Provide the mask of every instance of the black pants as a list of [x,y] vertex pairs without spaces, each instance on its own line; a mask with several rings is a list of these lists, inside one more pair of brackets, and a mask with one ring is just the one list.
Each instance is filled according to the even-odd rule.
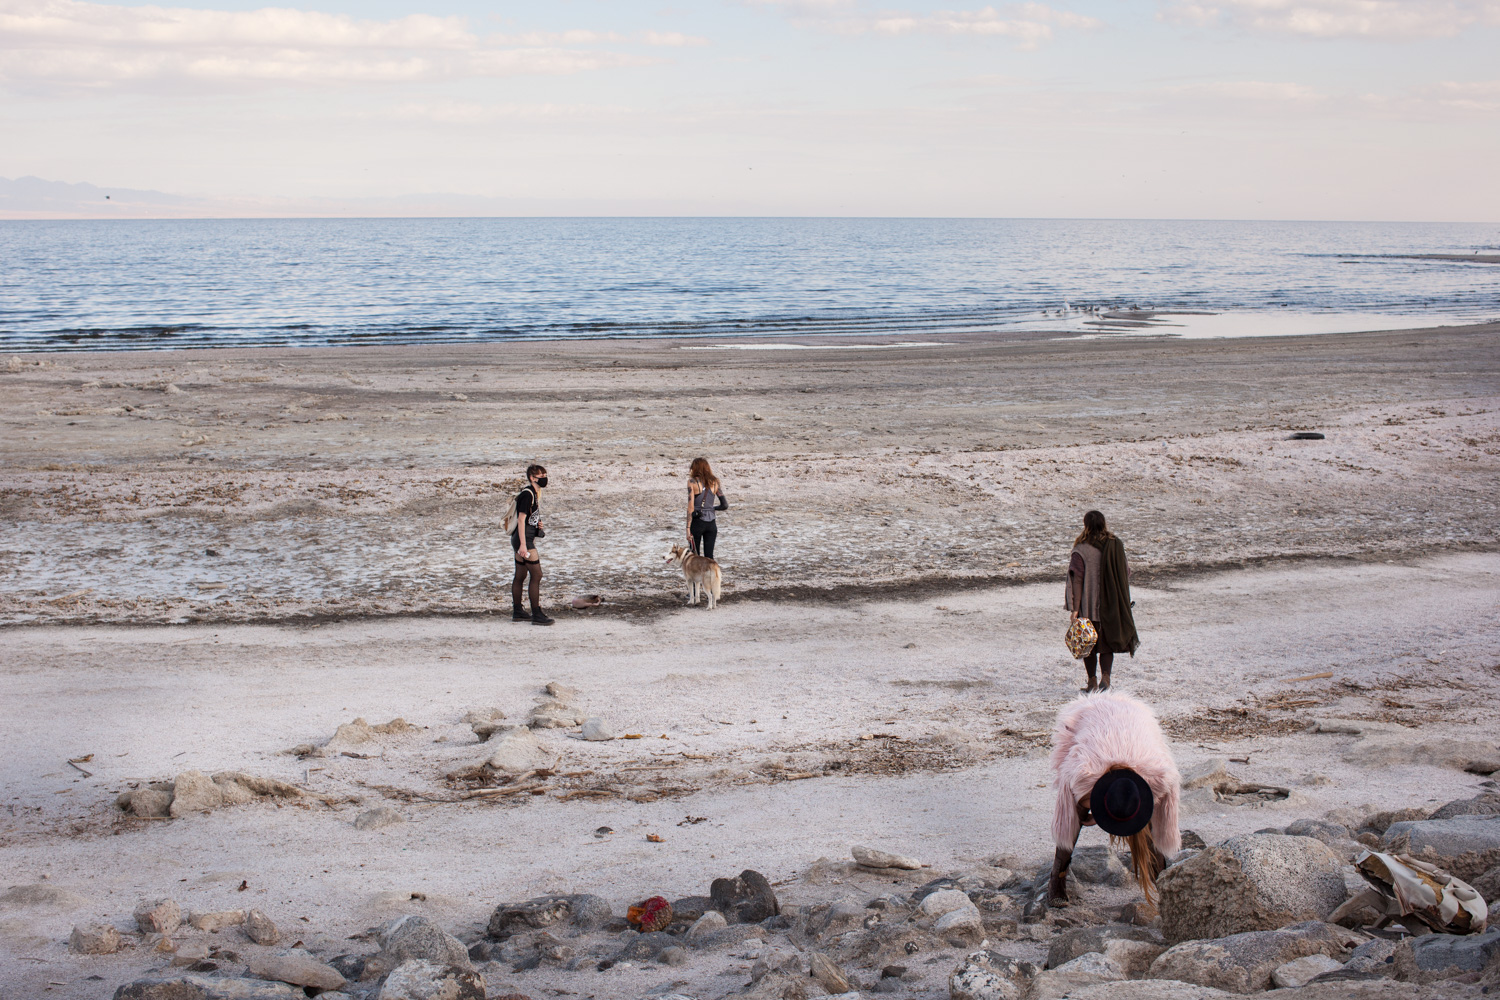
[[692,539],[692,547],[695,554],[702,555],[710,559],[714,558],[714,550],[717,534],[717,521],[710,521],[694,520],[691,527]]
[[528,594],[533,611],[539,607],[540,584],[543,573],[539,558],[535,558],[534,537],[528,540],[528,551],[533,553],[534,559],[523,562],[519,557],[519,541],[516,533],[512,532],[511,537],[515,559],[515,569],[512,584],[513,603],[516,608],[522,607],[523,587]]
[[1083,657],[1089,688],[1095,688],[1099,683],[1096,679],[1096,668],[1102,668],[1104,684],[1108,685],[1112,668],[1114,653],[1101,648],[1102,643],[1096,643],[1094,650]]

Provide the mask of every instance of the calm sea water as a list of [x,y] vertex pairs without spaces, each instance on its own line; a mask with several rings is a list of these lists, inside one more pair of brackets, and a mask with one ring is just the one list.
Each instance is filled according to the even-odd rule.
[[1386,328],[1500,319],[1500,265],[1405,259],[1400,254],[1497,252],[1500,225],[1016,220],[768,219],[374,219],[370,220],[267,220],[0,222],[0,350],[29,351],[487,341],[567,338],[882,335],[927,339],[954,333],[1016,328],[1099,331],[1099,311],[1133,308],[1218,313],[1218,317],[1177,317],[1150,331],[1209,336]]

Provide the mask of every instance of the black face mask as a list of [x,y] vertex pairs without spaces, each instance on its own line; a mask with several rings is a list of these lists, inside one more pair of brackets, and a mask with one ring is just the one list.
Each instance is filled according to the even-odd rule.
[[536,486],[544,488],[548,485],[548,478],[544,474],[544,476],[539,477],[535,480]]

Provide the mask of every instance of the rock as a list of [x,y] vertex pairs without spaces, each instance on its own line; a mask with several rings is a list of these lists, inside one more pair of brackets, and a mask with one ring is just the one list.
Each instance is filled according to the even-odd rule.
[[138,903],[133,912],[135,922],[139,930],[143,933],[169,934],[181,924],[181,909],[175,901],[163,898],[143,899]]
[[173,796],[171,791],[152,787],[146,787],[122,793],[115,801],[116,806],[122,810],[138,817],[160,818],[169,816]]
[[373,830],[406,822],[403,816],[393,808],[383,806],[361,812],[356,818],[353,823],[354,828],[360,830]]
[[671,904],[674,915],[674,919],[691,923],[709,911],[714,912],[712,899],[707,896],[688,896],[673,900]]
[[932,933],[946,941],[970,946],[979,944],[984,939],[984,928],[979,910],[972,903],[966,908],[960,908],[945,913],[932,924]]
[[658,954],[657,961],[662,964],[675,967],[686,964],[689,958],[687,950],[680,946],[673,945],[665,948]]
[[1017,1000],[1027,984],[1039,971],[1035,965],[991,950],[971,952],[949,977],[950,1000]]
[[1488,791],[1476,797],[1452,801],[1440,807],[1429,816],[1428,820],[1442,820],[1462,816],[1491,816],[1500,814],[1500,795],[1492,791]]
[[520,724],[508,723],[498,719],[491,720],[475,721],[470,723],[472,731],[480,742],[487,742],[498,733],[502,734],[522,728]]
[[397,966],[386,979],[378,995],[378,1000],[486,1000],[486,989],[484,977],[470,968],[456,968],[420,959],[412,959]]
[[1286,835],[1310,837],[1329,845],[1338,845],[1352,838],[1348,828],[1340,824],[1314,819],[1300,819],[1287,826]]
[[1490,775],[1500,770],[1500,759],[1489,758],[1491,759],[1473,760],[1466,764],[1464,768],[1465,772],[1481,775]]
[[1493,902],[1500,901],[1500,864],[1488,869],[1481,874],[1470,880],[1470,885],[1488,901]]
[[1430,810],[1419,808],[1406,808],[1399,810],[1391,810],[1383,811],[1372,814],[1365,819],[1358,832],[1370,832],[1383,836],[1390,825],[1396,822],[1419,820],[1428,818]]
[[[211,949],[207,942],[201,941],[179,943],[174,953],[171,964],[175,967],[192,967],[198,963],[209,959]],[[200,968],[193,971],[208,971]]]
[[504,711],[497,707],[488,707],[490,708],[472,709],[463,716],[460,721],[465,724],[474,725],[480,723],[486,723],[506,718]]
[[1272,971],[1286,963],[1308,955],[1321,954],[1340,960],[1364,937],[1334,925],[1311,920],[1277,930],[1250,931],[1212,939],[1186,941],[1172,946],[1151,964],[1148,975],[1153,979],[1174,979],[1241,993],[1269,989]]
[[213,810],[223,804],[223,794],[220,789],[209,776],[198,770],[187,770],[177,775],[173,785],[173,795],[168,814],[173,818],[180,818],[195,812],[205,812]]
[[614,732],[607,722],[599,717],[588,717],[582,725],[582,739],[589,741],[607,741],[614,739]]
[[1342,964],[1333,959],[1321,954],[1302,957],[1286,963],[1273,970],[1271,977],[1272,984],[1277,988],[1296,988],[1305,985],[1316,977],[1325,973],[1342,969]]
[[198,930],[209,932],[217,932],[227,927],[243,925],[246,918],[246,910],[229,910],[204,913],[191,913],[187,921],[189,925]]
[[490,768],[497,771],[516,774],[544,767],[554,760],[554,755],[548,752],[534,734],[528,729],[514,729],[506,732],[492,740],[490,754],[484,763]]
[[921,915],[930,918],[938,918],[952,911],[975,907],[967,894],[957,889],[940,889],[923,896],[918,909]]
[[1488,817],[1461,817],[1438,820],[1423,820],[1392,823],[1385,833],[1384,841],[1388,853],[1407,853],[1418,856],[1429,849],[1440,856],[1451,857],[1470,851],[1479,852],[1500,847],[1500,816]]
[[1158,879],[1162,929],[1168,943],[1277,928],[1299,921],[1324,919],[1345,901],[1344,861],[1327,846],[1309,837],[1254,834],[1232,838],[1166,870]]
[[566,702],[579,696],[580,689],[559,683],[554,680],[545,684],[544,691],[548,696],[559,701]]
[[1125,939],[1117,939],[1106,942],[1102,954],[1123,971],[1127,978],[1136,979],[1145,977],[1153,963],[1167,948],[1164,944]]
[[[1069,1000],[1238,1000],[1238,995],[1207,987],[1171,980],[1141,980],[1100,984],[1084,987],[1069,994]],[[1322,1000],[1335,1000],[1335,998],[1322,998]]]
[[69,938],[69,947],[71,951],[80,954],[97,955],[112,954],[118,951],[122,944],[122,938],[118,930],[112,926],[103,924],[74,925]]
[[528,722],[530,728],[568,728],[582,725],[587,719],[586,715],[574,707],[555,701],[543,701],[532,709]]
[[1398,941],[1384,938],[1373,938],[1354,949],[1343,968],[1356,972],[1376,972],[1386,975],[1394,975],[1394,955]]
[[1478,935],[1466,935],[1460,936],[1436,933],[1403,940],[1395,947],[1393,964],[1397,978],[1408,982],[1427,983],[1468,973],[1481,971],[1500,954],[1500,927]]
[[564,922],[583,930],[594,930],[606,923],[613,914],[608,902],[598,896],[586,894],[540,896],[521,903],[499,905],[492,913],[487,926],[486,935],[495,940],[503,940],[514,934],[529,930],[551,927]]
[[1046,965],[1051,968],[1055,968],[1084,954],[1092,952],[1104,953],[1106,944],[1113,941],[1128,941],[1148,944],[1163,951],[1167,947],[1161,931],[1151,927],[1134,926],[1121,923],[1092,927],[1081,927],[1066,931],[1054,938],[1049,948]]
[[851,851],[854,860],[862,866],[875,869],[886,869],[919,870],[923,866],[916,859],[861,846],[854,846]]
[[760,873],[746,868],[738,877],[715,879],[711,885],[710,894],[715,909],[724,914],[729,923],[757,923],[780,912],[779,902],[768,880]]
[[822,952],[812,952],[809,957],[809,974],[831,995],[847,993],[851,988],[849,979],[838,965]]
[[405,915],[391,921],[382,927],[378,935],[382,959],[394,967],[416,960],[464,971],[472,971],[473,967],[467,949],[461,941],[445,932],[428,918],[418,915]]
[[278,954],[252,954],[246,957],[246,969],[254,976],[322,990],[333,990],[341,988],[345,983],[345,977],[332,967],[314,958],[301,948]]
[[1228,770],[1228,759],[1221,757],[1213,757],[1189,768],[1182,773],[1181,786],[1185,791],[1200,788],[1213,788],[1219,784],[1235,780]]
[[689,943],[697,944],[705,941],[712,935],[727,928],[727,921],[723,915],[717,911],[707,911],[697,918],[686,933],[685,938]]
[[219,978],[193,974],[185,974],[169,978],[143,978],[119,987],[114,994],[114,1000],[305,1000],[307,994],[301,989],[284,983],[244,978]]
[[265,946],[273,946],[280,940],[280,933],[274,921],[258,909],[251,909],[246,914],[243,926],[244,933],[252,942]]
[[1054,969],[1043,971],[1033,978],[1023,994],[1023,1000],[1061,1000],[1072,995],[1081,988],[1097,984],[1121,981],[1126,978],[1124,971],[1103,953],[1087,953]]
[[1069,871],[1080,882],[1118,887],[1129,884],[1131,876],[1111,847],[1091,845],[1074,850]]

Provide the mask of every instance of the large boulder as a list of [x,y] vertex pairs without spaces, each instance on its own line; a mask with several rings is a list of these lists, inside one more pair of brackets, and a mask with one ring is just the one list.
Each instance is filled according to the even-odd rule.
[[714,879],[710,887],[710,896],[716,909],[723,913],[730,923],[757,923],[780,912],[779,902],[768,880],[762,873],[746,869],[738,877]]
[[1432,819],[1392,823],[1386,830],[1384,841],[1388,853],[1406,853],[1418,856],[1430,852],[1440,856],[1453,857],[1469,852],[1480,852],[1500,848],[1500,816],[1462,816],[1445,819]]
[[221,978],[190,974],[166,978],[143,978],[117,988],[112,1000],[305,1000],[306,994],[303,989],[280,982],[243,978]]
[[1191,940],[1173,945],[1151,964],[1148,975],[1153,979],[1175,979],[1239,993],[1255,992],[1270,988],[1272,973],[1280,966],[1307,955],[1320,954],[1342,961],[1365,937],[1335,925],[1310,921],[1277,930],[1252,931],[1206,940]]
[[378,1000],[486,1000],[486,986],[483,976],[471,969],[464,969],[414,958],[397,966],[387,977],[378,995]]
[[1035,965],[992,950],[981,950],[970,953],[949,977],[950,1000],[1018,1000],[1028,983],[1039,971]]
[[418,960],[463,971],[472,971],[473,967],[466,947],[460,940],[448,934],[427,918],[419,915],[406,915],[392,920],[381,928],[378,938],[381,950],[380,958],[392,968],[414,960]]
[[1394,950],[1394,963],[1396,978],[1409,982],[1426,983],[1482,970],[1500,954],[1500,927],[1479,935],[1463,935],[1433,934],[1402,940]]
[[1271,930],[1301,921],[1324,919],[1347,899],[1343,860],[1326,845],[1312,838],[1269,834],[1253,834],[1232,838],[1166,870],[1158,879],[1162,930],[1168,943],[1223,937],[1248,931]]

